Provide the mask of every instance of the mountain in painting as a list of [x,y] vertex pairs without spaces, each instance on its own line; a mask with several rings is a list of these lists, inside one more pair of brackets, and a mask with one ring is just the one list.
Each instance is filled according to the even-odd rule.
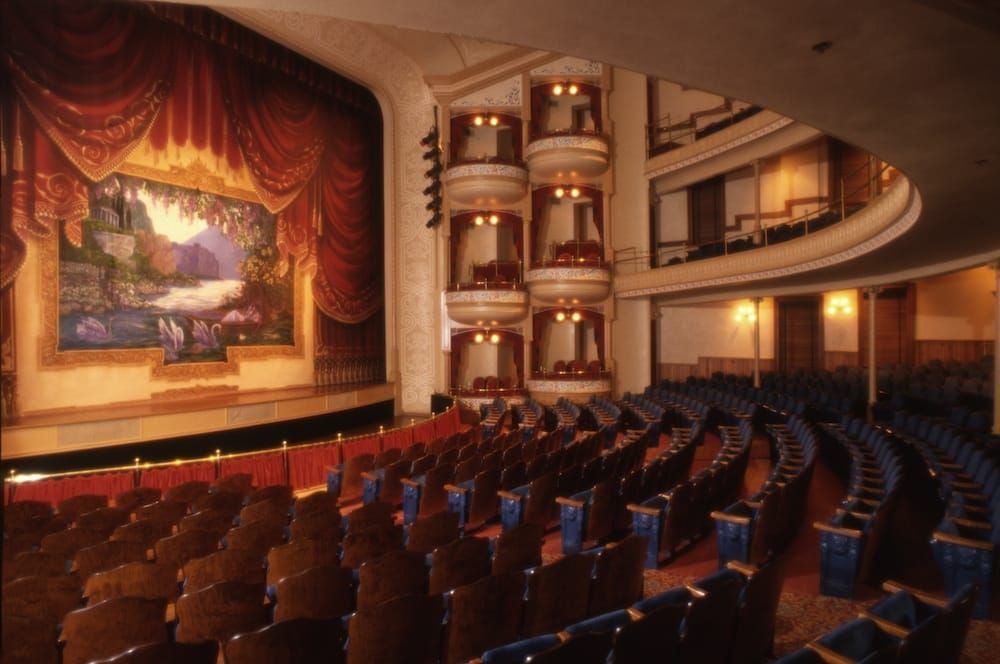
[[247,254],[237,246],[216,226],[209,226],[204,230],[185,241],[182,245],[189,246],[199,245],[213,254],[218,262],[218,276],[222,279],[241,279],[238,267]]

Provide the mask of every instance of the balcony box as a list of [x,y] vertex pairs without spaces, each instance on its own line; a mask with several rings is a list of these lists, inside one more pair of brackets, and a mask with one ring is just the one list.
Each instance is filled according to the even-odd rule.
[[606,299],[611,289],[611,274],[609,269],[601,264],[588,264],[573,266],[568,263],[564,266],[558,263],[531,268],[527,273],[526,279],[531,294],[537,301],[548,304],[596,304]]
[[491,288],[490,285],[464,284],[452,287],[445,295],[449,318],[464,325],[475,326],[497,326],[510,325],[524,320],[528,313],[528,293],[524,290],[512,288]]
[[527,192],[528,180],[528,171],[520,165],[501,163],[480,163],[463,163],[451,166],[445,171],[444,179],[452,204],[474,208],[495,208],[513,205],[521,200]]
[[537,180],[547,181],[551,180],[570,179],[576,181],[598,177],[607,171],[609,164],[609,146],[604,137],[597,134],[569,134],[542,137],[529,143],[525,151],[525,158],[532,176]]

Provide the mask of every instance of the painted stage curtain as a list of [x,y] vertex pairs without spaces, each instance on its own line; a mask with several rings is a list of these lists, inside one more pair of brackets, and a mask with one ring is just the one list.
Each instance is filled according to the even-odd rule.
[[376,100],[367,90],[204,8],[112,2],[6,0],[0,7],[3,43],[2,164],[5,200],[0,240],[4,265],[0,287],[8,286],[24,258],[26,239],[51,235],[61,220],[68,241],[80,245],[83,219],[89,214],[88,185],[113,173],[144,140],[160,150],[171,144],[207,148],[232,168],[245,168],[263,205],[278,215],[279,251],[313,272],[315,304],[335,323],[356,325],[382,309],[381,117]]

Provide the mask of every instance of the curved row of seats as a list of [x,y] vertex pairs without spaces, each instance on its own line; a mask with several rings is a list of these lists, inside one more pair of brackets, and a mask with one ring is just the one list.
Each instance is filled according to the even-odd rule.
[[[877,573],[877,561],[886,555],[884,549],[900,498],[904,472],[903,453],[900,443],[875,427],[855,418],[848,421],[846,426],[827,422],[822,426],[826,439],[836,446],[835,452],[848,458],[849,469],[846,475],[847,492],[835,514],[826,522],[816,522],[813,526],[820,531],[821,570],[820,589],[823,594],[852,598],[856,581],[870,582]],[[836,468],[843,464],[835,462],[828,464]]]
[[523,403],[513,405],[514,417],[513,424],[521,430],[523,440],[527,441],[534,437],[539,430],[545,423],[545,410],[543,405],[529,397]]
[[564,433],[565,439],[568,443],[576,437],[578,423],[581,413],[581,408],[566,397],[560,397],[554,405],[548,407],[547,411],[552,414],[550,418],[551,422],[547,422],[547,429],[561,428]]
[[818,436],[812,425],[800,416],[790,416],[785,424],[772,424],[767,426],[767,432],[777,453],[777,461],[758,491],[746,499],[737,500],[723,510],[711,513],[716,524],[720,568],[732,560],[755,564],[785,550],[803,521],[813,471],[819,452]]
[[567,626],[562,632],[546,634],[487,651],[478,661],[482,664],[562,663],[583,664],[645,664],[652,661],[668,661],[680,664],[746,664],[763,661],[771,654],[778,604],[784,577],[784,560],[773,560],[758,568],[734,563],[729,567],[697,580],[686,586],[676,587],[634,603],[626,609],[613,611]]
[[968,630],[975,592],[972,584],[947,597],[942,597],[887,581],[882,588],[891,593],[860,613],[858,617],[843,624],[812,641],[806,646],[779,659],[776,664],[815,664],[853,662],[877,662],[891,664],[919,664],[958,662]]

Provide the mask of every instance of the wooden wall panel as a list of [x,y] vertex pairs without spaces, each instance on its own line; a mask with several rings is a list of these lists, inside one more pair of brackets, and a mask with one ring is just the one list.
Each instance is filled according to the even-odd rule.
[[832,371],[841,366],[854,367],[860,366],[859,353],[854,351],[824,351],[824,370]]
[[917,340],[915,344],[916,348],[916,364],[924,364],[933,359],[944,361],[972,362],[980,360],[984,356],[993,354],[994,344],[993,340]]
[[[713,357],[700,356],[698,364],[698,375],[702,377],[709,377],[716,372],[721,372],[725,374],[733,374],[741,376],[750,376],[753,372],[753,358]],[[774,359],[760,359],[760,372],[774,371],[776,364]]]
[[684,381],[690,376],[698,376],[698,365],[694,364],[674,363],[660,363],[658,374],[659,380],[680,381]]

